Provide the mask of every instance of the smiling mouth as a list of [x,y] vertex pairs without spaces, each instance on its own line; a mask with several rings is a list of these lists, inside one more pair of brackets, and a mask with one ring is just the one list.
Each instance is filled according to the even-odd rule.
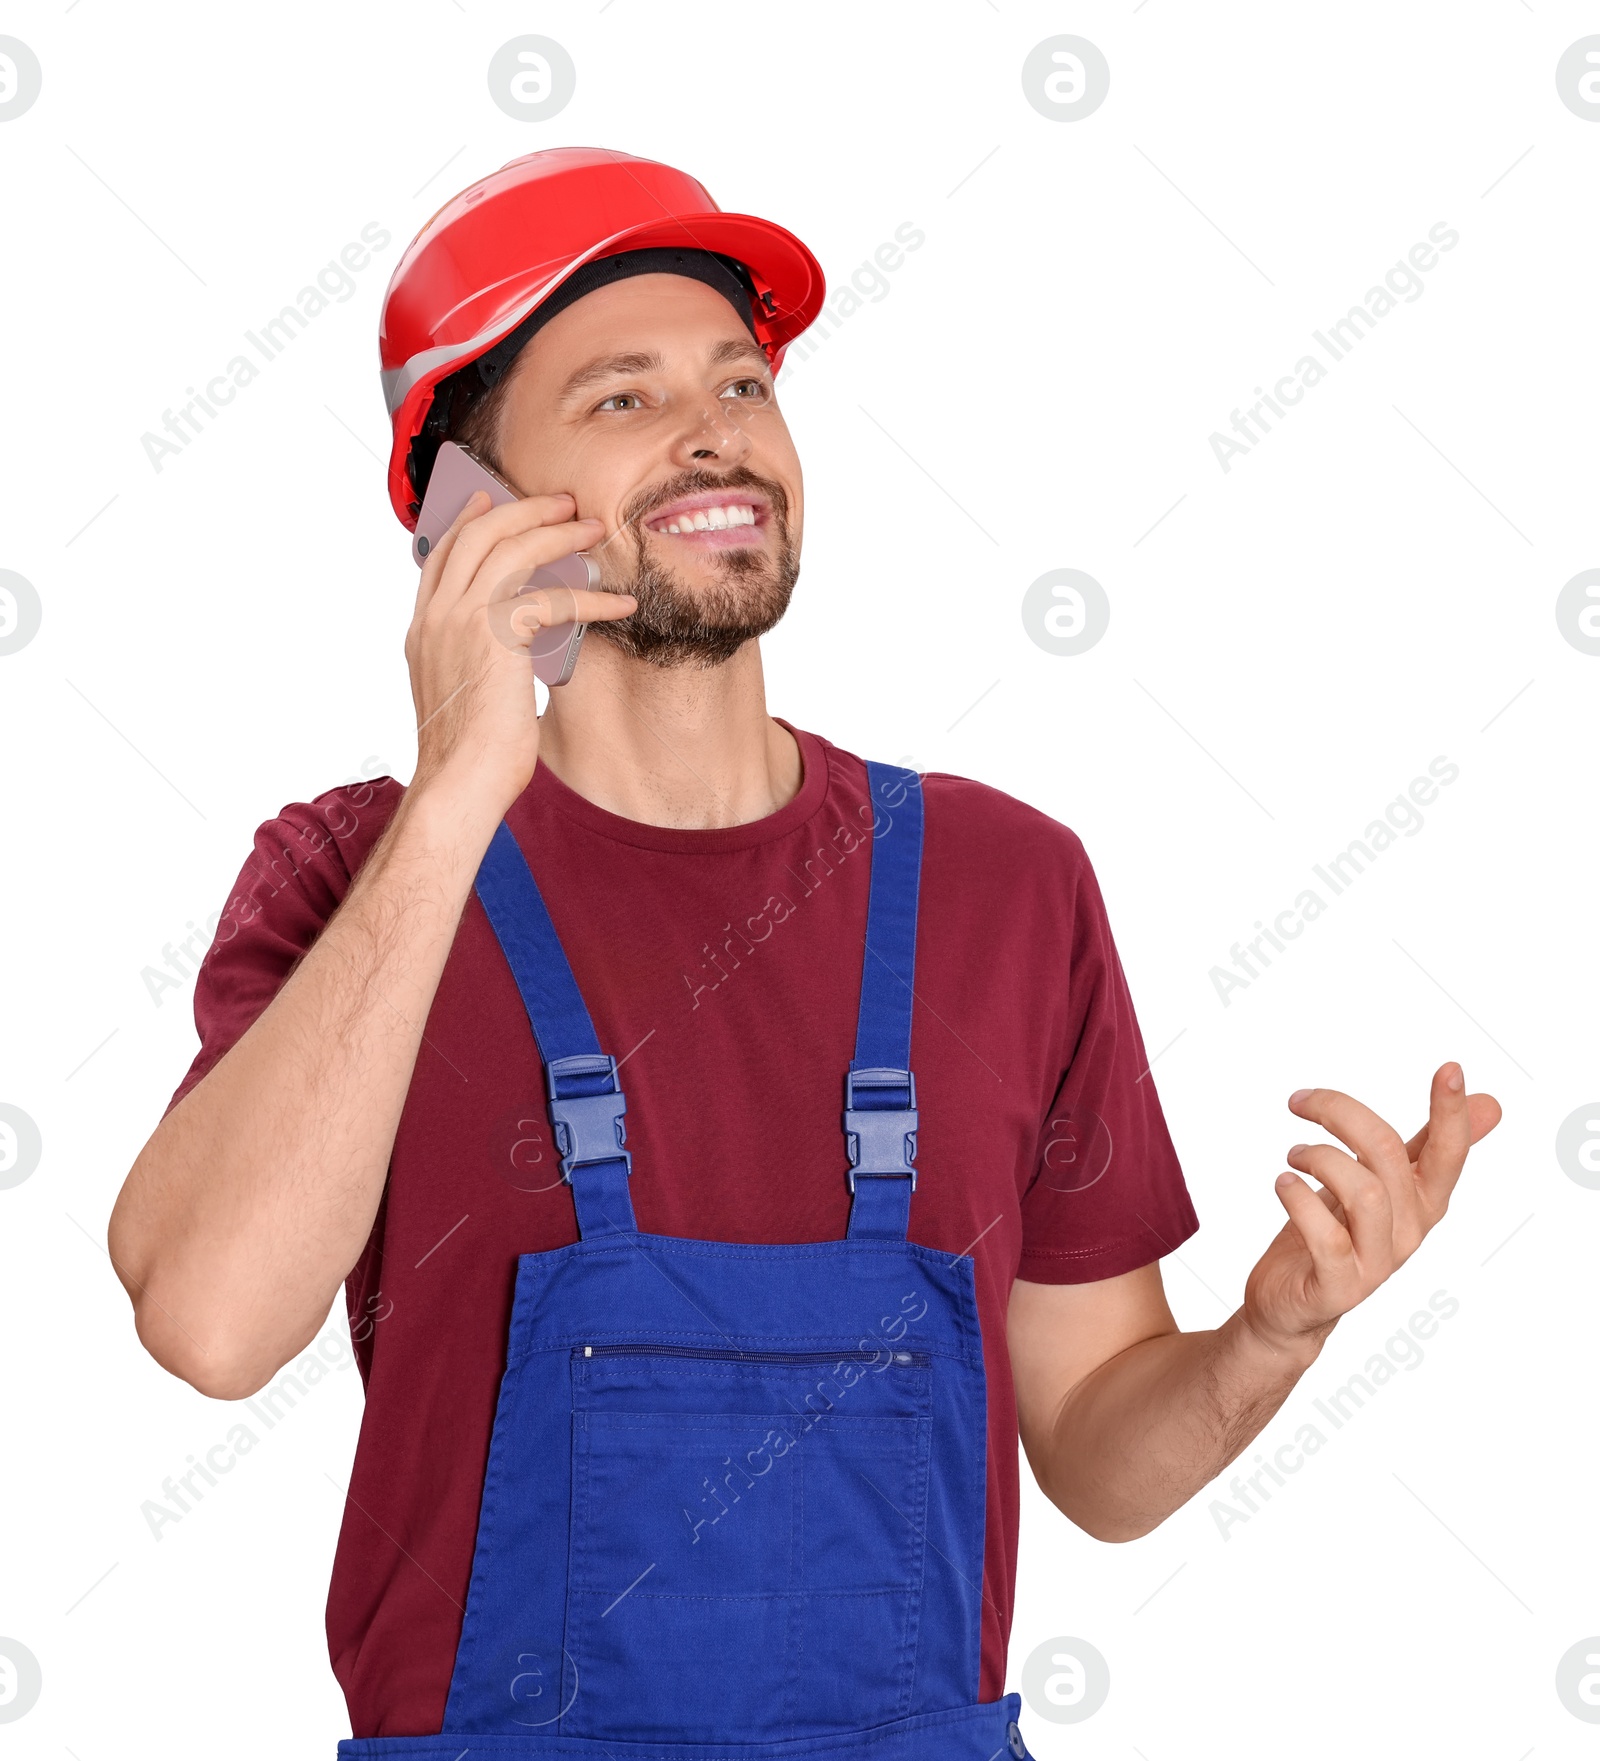
[[670,537],[700,548],[717,549],[762,544],[770,515],[764,502],[729,496],[715,502],[674,508],[643,521],[646,531],[657,537]]

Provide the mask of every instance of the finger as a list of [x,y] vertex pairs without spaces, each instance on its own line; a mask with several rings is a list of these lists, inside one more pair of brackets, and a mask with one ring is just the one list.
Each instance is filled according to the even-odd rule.
[[519,611],[525,608],[533,613],[542,627],[579,622],[587,623],[616,620],[630,615],[637,608],[637,599],[631,594],[557,587],[550,589],[530,589],[518,595]]
[[628,615],[637,607],[633,596],[558,588],[531,591],[508,600],[493,600],[486,609],[491,629],[504,646],[524,652],[541,630],[581,623],[611,621]]
[[[536,563],[566,553],[589,539],[592,530],[601,530],[598,522],[575,522],[572,497],[562,494],[525,498],[512,503],[489,507],[465,523],[442,567],[437,599],[442,608],[455,606],[469,594],[486,568],[493,570],[493,581],[503,581],[507,571],[504,555],[496,557],[502,546],[533,539]],[[567,532],[580,523],[584,530],[567,546],[558,539],[554,548],[539,549],[540,536],[555,531]]]
[[[1473,1093],[1465,1096],[1468,1119],[1468,1145],[1474,1145],[1480,1141],[1501,1121],[1502,1109],[1494,1097],[1485,1093]],[[1413,1162],[1417,1161],[1429,1137],[1429,1127],[1425,1124],[1406,1144],[1407,1152]]]
[[1353,1268],[1355,1252],[1350,1233],[1329,1211],[1309,1185],[1291,1172],[1277,1176],[1275,1190],[1289,1217],[1301,1234],[1319,1277],[1331,1285],[1346,1282]]
[[419,621],[432,599],[444,567],[458,534],[466,522],[484,511],[488,505],[487,491],[474,491],[456,518],[426,556],[419,574],[419,581],[413,616],[413,623]]
[[1397,1131],[1384,1119],[1350,1096],[1334,1089],[1301,1089],[1289,1097],[1289,1110],[1324,1127],[1354,1152],[1358,1159],[1373,1171],[1398,1183],[1400,1174],[1409,1175],[1411,1160]]
[[[442,561],[436,600],[451,604],[463,597],[496,547],[506,541],[537,535],[546,528],[573,524],[574,499],[563,492],[517,499],[463,518],[447,556]],[[598,522],[585,522],[585,537],[590,524],[603,531]],[[565,554],[558,548],[551,555]]]
[[[1413,1163],[1417,1162],[1430,1137],[1430,1130],[1437,1112],[1436,1098],[1439,1082],[1452,1068],[1460,1078],[1460,1065],[1442,1067],[1435,1075],[1430,1090],[1430,1118],[1413,1137],[1406,1141],[1405,1148]],[[1458,1090],[1464,1090],[1464,1082],[1458,1082]]]
[[582,550],[603,532],[603,523],[592,518],[530,528],[499,540],[480,561],[475,576],[453,603],[473,607],[523,594],[533,572]]
[[1417,1179],[1425,1202],[1435,1216],[1443,1213],[1462,1171],[1471,1140],[1469,1114],[1462,1069],[1459,1063],[1448,1063],[1435,1072],[1431,1086],[1426,1138],[1417,1155]]
[[1470,1143],[1476,1144],[1498,1125],[1502,1117],[1502,1110],[1496,1098],[1486,1093],[1475,1093],[1467,1096]]
[[1387,1184],[1381,1176],[1331,1145],[1295,1145],[1286,1157],[1292,1168],[1312,1176],[1336,1196],[1344,1214],[1344,1226],[1356,1254],[1364,1266],[1386,1271],[1394,1257],[1395,1206]]

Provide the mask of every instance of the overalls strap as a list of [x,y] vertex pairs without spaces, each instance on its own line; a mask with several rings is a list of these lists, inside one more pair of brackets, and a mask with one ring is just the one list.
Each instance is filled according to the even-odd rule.
[[507,824],[501,821],[477,873],[475,888],[515,978],[545,1071],[550,1116],[564,1180],[572,1187],[580,1237],[635,1233],[636,1225],[628,1189],[631,1159],[624,1146],[626,1105],[614,1056],[603,1053],[570,966],[526,860]]
[[905,1240],[914,1186],[917,1119],[915,1083],[910,1066],[916,927],[923,832],[923,798],[917,771],[868,761],[867,768],[874,818],[868,913],[855,1055],[846,1078],[844,1121],[852,1198],[848,1235]]

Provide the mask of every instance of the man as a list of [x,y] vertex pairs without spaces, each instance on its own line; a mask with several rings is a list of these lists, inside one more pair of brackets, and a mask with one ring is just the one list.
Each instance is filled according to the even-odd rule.
[[[1050,1500],[1100,1540],[1144,1535],[1245,1450],[1346,1313],[1416,1250],[1499,1108],[1446,1063],[1433,1077],[1427,1124],[1409,1143],[1349,1095],[1305,1088],[1288,1105],[1347,1145],[1295,1146],[1275,1188],[1288,1216],[1222,1328],[1178,1332],[1157,1261],[1197,1229],[1090,863],[1072,832],[985,785],[864,762],[766,712],[758,639],[782,618],[798,574],[804,491],[772,374],[823,298],[816,260],[781,227],[718,211],[701,185],[668,167],[603,150],[559,149],[518,160],[463,192],[424,227],[394,274],[383,315],[395,511],[414,527],[441,442],[462,442],[522,498],[470,501],[425,560],[406,646],[419,729],[413,781],[336,789],[262,827],[197,984],[201,1052],[119,1197],[109,1243],[149,1351],[206,1394],[239,1399],[262,1387],[317,1334],[343,1281],[368,1397],[328,1604],[328,1635],[361,1755],[575,1754],[832,1753],[977,1761],[1027,1753],[1004,1679],[1018,1524],[1016,1437]],[[527,645],[536,627],[588,623],[578,668],[538,717]],[[599,590],[518,592],[531,570],[583,549],[601,566]]]

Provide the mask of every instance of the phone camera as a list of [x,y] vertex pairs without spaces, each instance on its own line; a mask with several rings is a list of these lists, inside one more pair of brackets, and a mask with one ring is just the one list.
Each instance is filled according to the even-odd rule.
[[424,535],[417,540],[417,552],[420,557],[426,557],[431,547],[429,539]]

